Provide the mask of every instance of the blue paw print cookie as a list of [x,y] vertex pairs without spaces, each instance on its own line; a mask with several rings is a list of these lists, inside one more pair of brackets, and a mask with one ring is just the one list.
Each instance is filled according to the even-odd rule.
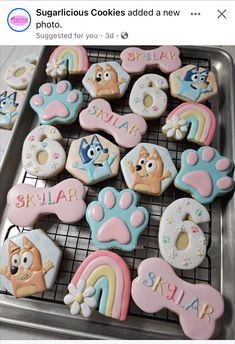
[[72,89],[71,83],[63,80],[57,84],[49,83],[43,84],[39,89],[39,94],[33,96],[30,101],[30,104],[34,111],[36,111],[38,115],[40,124],[44,124],[52,125],[59,124],[70,124],[76,120],[78,113],[82,106],[83,101],[83,97],[82,93],[78,90]]
[[175,186],[191,194],[193,198],[194,198],[201,203],[208,204],[212,202],[217,197],[225,194],[231,191],[234,187],[234,180],[227,175],[232,171],[234,166],[232,161],[229,159],[220,155],[217,150],[208,146],[204,146],[197,151],[189,149],[183,152],[181,158],[181,168],[175,180]]
[[126,251],[131,251],[135,249],[139,235],[147,227],[149,216],[148,211],[143,207],[137,207],[137,197],[135,192],[129,189],[126,189],[120,192],[111,187],[107,187],[102,189],[98,196],[98,201],[95,201],[89,204],[86,214],[86,219],[90,226],[92,234],[92,240],[95,246],[100,249],[118,249]]

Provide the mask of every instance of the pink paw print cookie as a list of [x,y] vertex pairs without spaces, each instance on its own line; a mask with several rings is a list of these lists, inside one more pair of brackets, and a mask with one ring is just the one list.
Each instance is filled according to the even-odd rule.
[[204,340],[209,339],[214,333],[216,325],[216,320],[222,316],[224,311],[224,302],[220,293],[208,284],[191,284],[180,279],[175,273],[168,263],[159,258],[150,258],[143,261],[138,268],[138,276],[132,282],[131,294],[134,301],[141,310],[148,313],[154,313],[166,308],[177,314],[178,314],[180,323],[185,334],[191,339]]
[[234,180],[228,176],[232,171],[234,167],[233,162],[229,159],[220,155],[216,149],[208,146],[204,146],[197,151],[190,149],[183,152],[181,156],[181,168],[175,179],[175,186],[189,193],[198,201],[203,204],[210,204],[216,197],[221,196],[233,190],[234,186]]
[[83,97],[82,93],[78,90],[73,89],[71,83],[63,80],[56,84],[50,83],[43,84],[39,89],[39,94],[34,95],[30,100],[30,104],[33,109],[37,114],[39,119],[40,124],[70,124],[75,121],[82,106],[83,101]]

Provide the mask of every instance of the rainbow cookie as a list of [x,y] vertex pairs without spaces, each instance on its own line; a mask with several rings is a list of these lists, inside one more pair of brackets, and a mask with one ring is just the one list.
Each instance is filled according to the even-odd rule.
[[177,171],[168,150],[164,147],[148,143],[139,143],[138,145],[125,155],[121,162],[121,168],[126,183],[129,188],[141,193],[157,196],[161,195],[170,185],[173,181],[177,173]]
[[84,86],[92,98],[102,98],[106,99],[117,98],[121,98],[125,93],[128,87],[130,81],[130,77],[128,73],[120,66],[120,64],[114,61],[107,62],[103,62],[95,64],[92,64],[83,79],[82,82]]
[[37,114],[39,119],[40,124],[53,124],[51,125],[60,124],[69,124],[73,123],[76,119],[80,110],[81,110],[83,101],[83,94],[79,90],[73,89],[71,83],[68,81],[61,81],[57,84],[49,83],[43,84],[39,89],[39,94],[34,95],[30,100],[30,104],[33,109]]
[[[86,73],[88,69],[89,64],[88,57],[87,53],[84,47],[80,46],[59,46],[55,48],[50,57],[47,66],[47,75],[54,77],[60,77],[65,76],[65,72],[71,75],[82,74]],[[58,74],[59,66],[61,70]],[[57,70],[54,68],[57,64]],[[66,69],[63,67],[66,66]]]
[[22,298],[46,291],[48,289],[52,288],[59,270],[62,253],[58,246],[40,229],[35,229],[31,231],[26,231],[16,236],[10,238],[4,241],[0,254],[0,281],[6,290],[17,298]]
[[68,287],[69,292],[64,299],[64,303],[70,307],[70,311],[72,315],[76,315],[80,314],[85,317],[89,317],[94,309],[98,306],[98,311],[105,316],[124,321],[126,319],[129,306],[130,296],[130,287],[131,283],[130,279],[130,275],[128,267],[122,258],[113,252],[100,250],[93,253],[86,258],[84,262],[80,265]]
[[216,326],[216,320],[222,316],[224,311],[224,302],[223,298],[219,292],[208,284],[191,284],[180,279],[175,273],[168,263],[159,258],[150,258],[143,261],[138,268],[138,276],[132,281],[131,294],[133,299],[137,306],[143,311],[149,313],[154,313],[166,308],[179,315],[179,320],[184,332],[189,338],[196,339],[209,339],[214,333]]
[[106,249],[115,248],[126,251],[131,251],[135,249],[139,236],[147,226],[149,218],[148,211],[143,207],[137,207],[137,196],[135,192],[129,189],[125,189],[120,192],[111,187],[106,187],[99,192],[98,201],[94,201],[89,204],[86,213],[87,222],[89,223],[92,234],[92,240],[95,246],[100,249]]
[[122,51],[120,57],[122,61],[122,66],[128,73],[133,74],[142,74],[146,68],[150,67],[154,67],[159,68],[162,72],[166,73],[170,73],[176,70],[181,67],[180,52],[178,48],[174,46],[164,46],[150,50],[144,50],[139,48],[133,47],[127,48]]
[[187,65],[170,74],[169,80],[170,86],[171,95],[184,101],[191,101],[200,103],[205,101],[217,94],[217,85],[214,73],[205,68],[193,65]]
[[205,105],[192,102],[187,102],[180,105],[176,108],[168,115],[166,119],[166,124],[162,128],[163,133],[169,138],[172,138],[176,140],[182,140],[188,133],[187,140],[196,143],[200,145],[210,145],[214,135],[216,128],[216,119],[214,113],[207,107]]
[[229,159],[220,155],[217,150],[211,147],[204,146],[197,151],[190,149],[184,151],[181,156],[181,168],[175,179],[175,186],[189,193],[198,201],[203,204],[210,204],[216,197],[221,196],[233,190],[234,186],[234,180],[228,176],[232,171],[234,167],[233,162]]

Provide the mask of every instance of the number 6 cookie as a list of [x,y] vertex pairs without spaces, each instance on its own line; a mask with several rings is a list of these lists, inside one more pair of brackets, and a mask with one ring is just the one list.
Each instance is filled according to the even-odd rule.
[[206,239],[204,234],[200,227],[197,224],[210,222],[210,216],[206,208],[196,201],[189,198],[182,198],[175,201],[167,207],[161,219],[159,230],[159,246],[161,254],[167,262],[176,268],[187,270],[189,269],[193,269],[201,264],[205,257],[206,253]]
[[43,125],[37,127],[29,133],[24,142],[22,156],[22,164],[26,171],[32,175],[43,178],[48,178],[52,177],[56,175],[62,171],[64,167],[66,159],[66,155],[64,150],[62,146],[58,141],[62,140],[62,137],[58,130],[55,127],[47,125]]

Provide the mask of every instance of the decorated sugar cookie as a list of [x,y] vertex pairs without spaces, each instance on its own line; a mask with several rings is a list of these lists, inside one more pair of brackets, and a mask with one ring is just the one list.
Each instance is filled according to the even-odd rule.
[[209,339],[214,333],[216,325],[216,320],[222,316],[224,311],[224,303],[223,298],[219,292],[208,284],[191,284],[180,279],[175,273],[168,263],[159,258],[150,258],[143,261],[138,268],[138,276],[132,282],[131,294],[134,301],[140,309],[147,313],[154,313],[166,308],[177,314],[181,325],[185,335],[192,339]]
[[2,284],[6,290],[17,298],[22,298],[46,291],[48,289],[52,288],[59,270],[62,253],[58,246],[40,229],[34,229],[34,230],[24,232],[16,236],[11,237],[4,242],[0,252],[0,279]]
[[70,148],[66,165],[66,169],[76,178],[80,180],[85,184],[90,185],[98,182],[112,177],[118,174],[118,170],[120,158],[120,149],[115,145],[106,139],[99,135],[95,134],[81,138],[72,142]]
[[188,65],[170,74],[169,80],[170,84],[170,88],[172,96],[180,99],[184,101],[191,101],[200,103],[203,102],[217,94],[217,85],[215,77],[213,73],[206,68],[201,67],[193,65]]
[[26,171],[32,175],[42,178],[49,178],[54,176],[60,173],[64,169],[66,158],[66,154],[60,142],[63,139],[60,133],[55,127],[47,125],[41,125],[32,130],[28,135],[25,140],[23,145],[22,158],[22,164]]
[[128,311],[130,298],[130,287],[131,285],[129,269],[124,260],[117,254],[109,251],[99,250],[89,255],[82,263],[77,270],[68,287],[69,293],[64,297],[64,302],[70,309],[70,313],[73,315],[81,315],[84,317],[89,317],[96,307],[98,312],[108,317],[123,321],[126,319]]
[[162,128],[163,133],[169,138],[172,138],[176,140],[180,140],[184,139],[188,132],[187,140],[196,143],[200,145],[210,145],[214,135],[216,127],[216,119],[214,113],[207,107],[205,105],[192,102],[187,102],[180,105],[176,108],[168,115],[166,119],[166,124]]
[[169,73],[174,71],[181,67],[180,52],[178,48],[173,46],[164,46],[149,50],[144,50],[139,48],[133,47],[127,48],[123,50],[120,56],[122,62],[122,66],[128,73],[133,74],[142,74],[146,68],[150,67],[154,67],[158,68],[165,73]]
[[128,148],[133,147],[137,144],[142,141],[142,135],[147,131],[147,126],[145,120],[141,116],[132,113],[124,115],[120,115],[112,111],[110,104],[106,101],[102,99],[96,99],[89,103],[88,107],[81,112],[79,116],[79,120],[81,127],[87,130],[94,131],[102,130],[112,135],[118,145]]
[[130,81],[130,77],[117,62],[113,61],[103,62],[95,64],[92,64],[82,81],[84,86],[92,98],[102,98],[107,99],[116,98],[120,98],[123,96],[127,89]]
[[136,193],[128,189],[123,190],[120,192],[111,187],[106,187],[99,192],[98,201],[94,201],[88,205],[86,213],[86,218],[92,233],[92,240],[95,246],[100,249],[118,249],[126,251],[131,251],[135,249],[137,242],[139,236],[147,226],[149,217],[148,211],[143,207],[137,207],[137,197]]
[[39,89],[39,94],[34,95],[30,100],[30,104],[33,109],[37,114],[41,124],[71,124],[77,119],[78,113],[81,109],[83,101],[83,95],[79,90],[73,89],[71,83],[68,81],[61,81],[57,84],[49,83],[43,84]]
[[88,57],[87,53],[85,48],[81,46],[59,46],[55,48],[50,57],[48,62],[46,71],[47,75],[55,78],[60,77],[64,77],[67,73],[70,75],[85,74],[88,69],[89,64]]
[[28,184],[17,184],[10,189],[8,193],[7,200],[8,206],[7,217],[14,225],[25,227],[33,226],[41,216],[51,214],[56,214],[61,221],[65,223],[76,223],[85,215],[86,205],[84,201],[85,195],[85,191],[82,183],[76,179],[70,178],[59,183],[52,187],[44,188],[37,188]]
[[9,87],[7,87],[4,91],[0,92],[0,128],[11,129],[13,126],[19,112],[21,106],[24,100],[25,95],[25,91],[16,91]]
[[204,204],[210,204],[216,197],[221,196],[233,190],[235,184],[233,179],[228,176],[232,171],[234,167],[233,162],[229,159],[220,155],[217,150],[211,147],[204,146],[197,151],[190,149],[184,151],[181,156],[181,168],[175,179],[175,186],[191,194],[191,196],[201,203]]
[[36,69],[37,59],[38,58],[33,55],[29,55],[20,59],[8,67],[5,73],[5,80],[8,85],[15,90],[26,90],[32,77],[35,70]]
[[138,192],[152,195],[157,196],[161,195],[168,187],[173,181],[177,173],[175,166],[167,149],[163,147],[156,145],[148,143],[140,143],[127,154],[124,157],[121,161],[121,166],[123,175],[126,183],[128,187]]
[[167,103],[167,96],[164,90],[168,88],[168,84],[166,79],[156,74],[146,74],[139,78],[134,84],[130,94],[129,103],[130,108],[133,112],[142,116],[146,119],[153,119],[161,116],[166,109]]
[[175,268],[188,270],[189,269],[193,269],[202,263],[206,254],[206,244],[207,244],[205,236],[198,224],[202,223],[206,223],[210,221],[210,216],[206,208],[196,201],[190,198],[182,198],[175,201],[168,206],[162,215],[159,230],[159,246],[162,257]]

